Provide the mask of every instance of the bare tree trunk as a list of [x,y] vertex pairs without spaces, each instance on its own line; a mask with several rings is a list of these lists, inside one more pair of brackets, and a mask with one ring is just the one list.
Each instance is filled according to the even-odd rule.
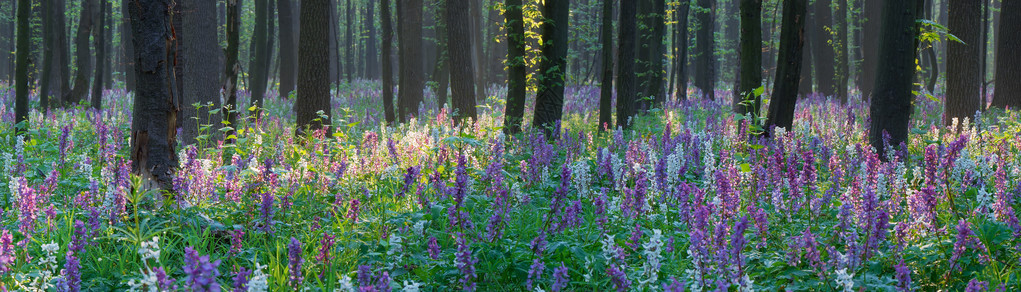
[[[186,57],[183,67],[184,71],[183,78],[184,89],[182,93],[182,142],[186,144],[198,144],[202,142],[200,136],[205,135],[207,140],[213,142],[217,141],[221,119],[219,113],[209,113],[213,109],[217,109],[221,107],[218,89],[221,70],[217,53],[220,49],[217,37],[217,28],[215,2],[202,0],[185,0],[181,2],[182,7],[183,33],[189,41],[183,43],[183,50]],[[205,131],[201,128],[209,126]]]
[[682,0],[680,3],[678,19],[674,30],[680,34],[675,38],[675,50],[677,51],[675,58],[677,63],[674,75],[674,81],[677,85],[677,89],[675,94],[679,100],[687,100],[688,76],[687,72],[689,35],[688,35],[690,0]]
[[627,128],[631,127],[631,119],[635,114],[635,105],[637,97],[637,89],[636,78],[634,74],[637,34],[636,3],[633,1],[622,1],[620,5],[618,20],[618,35],[619,45],[617,59],[617,75],[616,90],[617,102],[616,106],[617,110],[617,126]]
[[436,60],[432,76],[436,84],[435,92],[437,100],[437,110],[443,109],[447,101],[451,70],[450,72],[448,29],[449,26],[445,17],[447,13],[447,5],[448,1],[441,1],[435,4],[436,14],[440,15],[435,22],[436,40],[435,44]]
[[866,19],[863,25],[863,42],[862,40],[863,54],[862,67],[860,77],[860,89],[862,93],[862,98],[868,100],[872,94],[875,86],[875,73],[879,68],[879,40],[881,36],[881,26],[884,16],[882,0],[865,0],[863,12]]
[[384,108],[384,116],[388,124],[392,124],[396,122],[394,104],[392,61],[393,34],[390,0],[381,0],[380,4],[382,39],[381,50],[382,58],[382,66],[381,70],[382,76],[382,96]]
[[744,115],[751,113],[753,118],[759,115],[761,104],[761,96],[756,96],[753,92],[761,86],[762,73],[761,66],[761,46],[762,42],[761,25],[761,16],[762,0],[741,0],[740,9],[741,20],[740,67],[739,87],[735,95],[734,110],[738,113]]
[[805,18],[807,8],[806,0],[786,0],[783,5],[783,22],[779,50],[777,74],[767,116],[764,135],[771,135],[775,127],[792,128],[797,99],[797,91],[799,87],[803,49],[805,42],[804,32],[806,23]]
[[[122,21],[120,39],[122,46],[122,53],[125,57],[122,70],[124,71],[125,77],[125,82],[126,90],[130,92],[135,91],[136,85],[135,65],[133,55],[134,57],[134,44],[132,36],[131,17],[129,11],[129,5],[122,5]],[[61,2],[65,0],[57,0]],[[61,38],[64,38],[62,34]]]
[[948,64],[946,98],[944,105],[944,125],[951,125],[952,121],[956,118],[963,122],[964,118],[972,118],[979,109],[982,100],[980,95],[982,86],[983,74],[980,67],[981,57],[984,53],[980,44],[983,21],[981,3],[971,0],[950,0],[949,5],[949,29],[960,38],[962,42],[950,42],[946,57]]
[[375,6],[376,1],[368,1],[367,6],[366,21],[364,25],[368,35],[365,54],[366,66],[366,78],[371,80],[379,78],[379,66],[376,35],[375,22]]
[[701,90],[704,97],[710,100],[715,100],[716,67],[717,63],[714,51],[715,46],[714,31],[715,24],[713,20],[715,13],[716,0],[698,0],[700,9],[696,11],[696,17],[701,28],[696,32],[696,54],[698,55],[696,59],[696,71],[695,86]]
[[313,130],[325,129],[327,133],[326,137],[330,137],[332,132],[331,122],[332,114],[330,99],[328,68],[321,65],[329,61],[328,49],[329,17],[329,4],[327,0],[303,0],[301,10],[301,16],[298,57],[299,61],[298,94],[295,108],[297,119],[296,135],[302,135],[306,129]]
[[76,53],[77,65],[77,71],[74,85],[70,92],[64,96],[63,100],[68,105],[75,105],[88,95],[90,81],[89,74],[92,68],[92,58],[89,43],[89,37],[92,27],[92,0],[82,0],[82,6],[76,38],[76,45],[77,49]]
[[886,1],[883,10],[882,34],[880,43],[878,64],[882,64],[882,68],[877,70],[874,76],[876,87],[871,100],[870,111],[871,116],[870,131],[870,144],[878,151],[879,157],[885,161],[888,159],[885,145],[900,148],[902,143],[908,143],[908,128],[913,109],[914,96],[912,92],[915,73],[915,61],[917,53],[919,25],[916,21],[922,14],[924,0],[905,0],[903,1]]
[[101,1],[98,5],[99,10],[94,19],[98,20],[97,26],[94,32],[94,45],[96,49],[96,67],[92,89],[91,104],[92,108],[98,110],[102,108],[102,96],[104,83],[104,69],[106,62],[105,17],[107,5]]
[[996,80],[994,95],[991,106],[995,107],[1015,109],[1021,108],[1021,61],[1021,29],[1003,29],[1021,27],[1021,1],[1003,1],[1001,8],[1000,28],[997,37]]
[[[239,126],[237,122],[237,115],[240,110],[237,104],[238,78],[240,67],[239,59],[240,39],[240,8],[245,0],[238,0],[234,1],[227,1],[226,12],[226,31],[227,47],[225,51],[225,60],[224,67],[225,71],[224,98],[223,110],[221,112],[226,116],[228,131],[224,133],[224,139],[225,143],[233,143],[237,127]],[[224,158],[225,163],[230,163],[231,157],[225,155]]]
[[398,99],[399,103],[399,117],[402,122],[407,122],[413,116],[418,115],[420,103],[423,99],[423,90],[424,84],[421,48],[422,44],[422,29],[421,25],[423,8],[421,0],[409,0],[400,3],[398,17],[400,29],[399,41],[400,51],[400,70]]
[[135,49],[136,70],[138,85],[133,111],[131,143],[132,172],[153,183],[164,191],[171,191],[173,176],[178,166],[175,148],[176,142],[177,114],[179,105],[170,93],[175,85],[173,70],[169,59],[172,49],[167,46],[171,41],[172,34],[169,30],[171,23],[170,0],[135,0],[130,8]]
[[15,111],[16,123],[19,134],[23,133],[28,130],[28,121],[29,69],[30,40],[31,38],[29,26],[30,6],[31,4],[29,0],[18,0],[17,5],[18,9],[17,14],[17,36],[15,86]]
[[278,10],[280,37],[279,47],[280,73],[280,82],[279,93],[281,97],[288,98],[290,93],[296,89],[297,59],[295,37],[299,35],[293,33],[295,29],[294,25],[295,23],[292,9],[291,0],[279,0],[278,6]]
[[613,95],[613,38],[612,34],[613,22],[613,0],[604,0],[602,6],[601,37],[601,49],[602,65],[600,91],[600,117],[598,127],[599,131],[603,131],[612,126],[612,121],[613,111],[612,107]]
[[448,34],[450,58],[451,78],[452,104],[455,111],[455,121],[460,123],[466,120],[477,120],[474,72],[471,61],[472,41],[469,20],[469,10],[467,6],[458,4],[453,0],[446,0],[447,7],[446,12],[446,19],[448,26]]
[[560,121],[563,112],[564,92],[566,77],[569,21],[569,1],[553,1],[546,3],[543,7],[543,17],[547,20],[542,23],[542,36],[543,42],[542,59],[540,63],[542,77],[536,98],[536,103],[533,122],[533,126],[545,131],[547,138],[555,138],[554,130],[559,132],[559,129],[554,129],[555,124]]
[[506,10],[505,14],[508,45],[508,91],[504,125],[505,133],[510,134],[515,134],[520,132],[524,113],[526,94],[526,85],[525,42],[525,34],[522,7],[523,5],[522,0],[506,0],[504,6]]

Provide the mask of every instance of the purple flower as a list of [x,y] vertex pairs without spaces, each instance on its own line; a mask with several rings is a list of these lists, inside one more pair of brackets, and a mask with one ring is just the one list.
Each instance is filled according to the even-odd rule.
[[234,291],[247,291],[248,283],[250,279],[249,278],[252,272],[244,267],[240,267],[233,278],[234,284]]
[[610,265],[606,270],[607,274],[615,288],[619,292],[629,291],[628,290],[631,284],[631,282],[625,273],[615,265]]
[[382,271],[379,276],[377,280],[376,287],[376,291],[381,292],[391,292],[390,284],[391,280],[387,271]]
[[684,292],[685,290],[685,284],[683,281],[679,282],[677,280],[675,277],[671,277],[669,283],[663,283],[662,287],[663,291],[668,292]]
[[563,262],[562,262],[560,267],[554,269],[553,281],[553,285],[551,287],[551,291],[558,292],[564,290],[568,285],[570,281],[570,276],[566,267]]
[[357,276],[360,286],[364,287],[372,285],[372,276],[371,267],[367,265],[359,265],[357,273]]
[[317,260],[321,262],[325,266],[330,266],[330,264],[332,257],[330,253],[335,242],[335,237],[329,234],[325,234],[319,243],[321,244],[318,255],[316,257]]
[[35,190],[29,187],[25,177],[19,177],[15,179],[19,188],[18,190],[11,190],[11,192],[17,192],[18,208],[20,212],[20,218],[19,231],[29,237],[34,230],[35,223],[37,219],[37,202]]
[[260,212],[261,210],[261,217],[263,225],[261,227],[262,231],[270,234],[274,233],[272,226],[273,226],[273,220],[274,210],[273,206],[274,202],[274,198],[272,194],[266,192],[262,194],[262,198]]
[[526,286],[528,290],[533,290],[533,284],[541,280],[542,275],[545,268],[545,264],[543,262],[541,258],[535,258],[528,272],[528,277],[526,282]]
[[349,206],[348,211],[346,216],[352,223],[356,223],[358,220],[358,218],[360,202],[358,199],[353,199],[349,202]]
[[80,291],[81,283],[80,262],[78,258],[74,256],[74,252],[68,251],[66,254],[66,260],[64,273],[64,277],[68,292],[76,292]]
[[229,251],[232,254],[236,254],[240,252],[242,248],[243,239],[245,232],[241,228],[237,228],[230,232],[231,240],[231,247]]
[[964,253],[967,248],[976,249],[983,262],[988,262],[989,258],[986,256],[987,250],[985,245],[980,241],[978,239],[970,228],[970,223],[961,218],[956,228],[957,230],[956,241],[954,245],[953,252],[950,262],[950,266],[952,270],[956,268],[959,272],[962,268],[956,265],[957,262]]
[[289,281],[293,289],[299,289],[304,279],[302,273],[302,265],[303,263],[301,242],[296,239],[293,236],[288,246],[289,265],[288,263]]
[[75,220],[73,229],[73,233],[71,237],[71,241],[68,246],[68,250],[76,254],[80,254],[86,245],[87,238],[86,237],[87,230],[86,229],[83,222],[79,220]]
[[474,291],[476,286],[474,280],[476,277],[475,268],[474,264],[479,261],[473,257],[470,247],[466,240],[466,235],[458,233],[457,238],[458,251],[456,255],[456,263],[459,270],[462,274],[461,282],[465,291]]
[[637,222],[631,234],[631,235],[627,244],[632,250],[637,250],[637,249],[640,245],[640,243],[643,233],[641,230],[641,225]]
[[972,279],[968,284],[965,290],[967,292],[978,292],[987,291],[988,289],[988,282],[984,281],[980,281],[977,279]]
[[208,255],[200,256],[197,251],[190,247],[185,247],[185,263],[183,270],[187,276],[186,281],[188,288],[192,291],[199,291],[216,292],[220,291],[220,287],[216,280],[220,273],[217,268],[220,262],[219,259],[210,263]]
[[14,247],[12,243],[12,236],[8,230],[4,229],[0,232],[0,274],[3,274],[11,270],[11,266],[16,258]]
[[898,282],[899,291],[906,292],[912,291],[911,284],[911,270],[904,263],[902,258],[899,263],[894,266],[896,274],[896,278]]
[[[157,267],[153,269],[156,277],[156,284],[160,291],[172,291],[177,290],[177,286],[173,284],[175,279],[170,278],[166,273],[163,267]],[[217,290],[214,291],[219,291],[219,287],[216,286]],[[197,291],[203,291],[202,289]],[[215,290],[207,290],[209,291],[213,291]],[[218,265],[219,261],[216,262]]]
[[747,242],[744,236],[744,233],[748,226],[748,216],[746,215],[734,225],[731,237],[731,246],[730,253],[732,261],[739,267],[744,267],[744,260],[741,252],[744,248]]
[[428,248],[427,250],[429,255],[431,259],[436,260],[438,260],[440,252],[440,248],[438,244],[437,240],[435,237],[431,236],[428,241]]

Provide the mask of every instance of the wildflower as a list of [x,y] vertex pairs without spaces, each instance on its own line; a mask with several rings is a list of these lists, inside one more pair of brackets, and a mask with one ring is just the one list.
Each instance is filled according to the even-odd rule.
[[432,236],[431,236],[428,241],[428,249],[427,249],[430,257],[434,260],[438,260],[440,251],[440,247],[439,246],[436,238]]
[[78,258],[74,256],[74,252],[68,251],[66,254],[65,259],[66,259],[64,271],[64,279],[67,286],[67,292],[76,292],[80,291],[81,283],[80,262]]
[[[335,237],[329,234],[325,234],[323,238],[321,239],[319,253],[315,258],[325,267],[330,267],[332,257],[330,253],[335,241]],[[326,268],[323,268],[319,278],[324,278]]]
[[570,281],[570,277],[567,269],[563,262],[562,262],[560,267],[554,269],[554,277],[553,284],[550,289],[554,292],[558,292],[564,290],[568,285]]
[[898,282],[899,291],[912,291],[911,284],[911,270],[904,263],[902,258],[899,263],[894,266],[896,274],[896,278]]
[[153,237],[151,241],[143,241],[138,251],[142,258],[141,260],[144,262],[148,259],[153,259],[157,262],[159,262],[161,251],[158,243],[159,241],[159,236]]
[[360,202],[358,199],[352,199],[349,203],[349,208],[346,217],[354,223],[358,221],[358,217]]
[[220,262],[219,259],[210,263],[208,255],[200,256],[197,251],[190,247],[185,247],[185,264],[183,269],[187,277],[186,282],[190,291],[208,291],[217,292],[221,290],[216,278],[221,274],[217,268]]
[[668,292],[684,292],[685,290],[685,285],[683,281],[679,282],[678,282],[676,278],[672,276],[669,283],[663,283],[662,286],[663,291]]
[[302,275],[302,266],[303,262],[301,242],[296,239],[297,238],[292,237],[288,247],[289,262],[288,266],[289,276],[289,281],[293,289],[299,289],[304,279]]
[[262,223],[261,231],[271,234],[273,233],[273,218],[274,210],[273,206],[274,202],[274,198],[272,194],[266,192],[262,194],[261,209],[260,207]]
[[338,288],[335,289],[334,292],[352,292],[357,291],[354,286],[351,279],[348,275],[344,275],[339,279],[338,284]]
[[229,232],[231,237],[231,247],[229,251],[232,254],[239,254],[242,248],[243,237],[245,233],[241,228],[235,228],[235,230]]
[[3,274],[11,270],[11,266],[16,258],[15,251],[12,242],[12,236],[8,230],[4,229],[0,231],[0,274]]
[[964,253],[967,248],[976,249],[979,253],[981,259],[985,262],[989,261],[988,257],[985,255],[987,251],[986,246],[980,241],[978,239],[970,227],[970,223],[961,218],[956,228],[957,230],[956,241],[954,245],[953,252],[950,262],[951,269],[961,270],[961,267],[956,266],[957,262]]
[[618,292],[628,291],[630,287],[631,283],[627,276],[624,272],[623,269],[619,269],[616,265],[611,265],[605,269],[608,276],[611,280],[611,282],[614,286]]
[[240,267],[233,278],[234,285],[233,286],[234,291],[247,291],[248,289],[249,277],[252,272],[246,268]]
[[462,275],[461,283],[462,283],[464,290],[470,291],[474,291],[476,284],[473,282],[476,277],[474,264],[479,261],[472,256],[472,252],[469,245],[466,241],[466,236],[459,233],[457,237],[458,253],[457,251],[456,258],[457,266]]
[[845,269],[840,269],[836,270],[836,275],[835,280],[838,286],[842,288],[842,291],[847,292],[853,292],[854,281],[853,280],[853,273],[848,275],[846,267]]
[[269,275],[265,274],[262,270],[267,266],[261,265],[256,262],[255,265],[255,269],[248,283],[247,290],[249,292],[263,292],[268,291],[268,285]]
[[[166,273],[163,267],[157,267],[150,273],[153,275],[155,286],[158,291],[173,291],[177,288],[174,284],[174,279],[170,278]],[[218,291],[216,290],[209,290],[212,291]]]
[[653,232],[648,242],[643,244],[643,253],[646,260],[645,266],[643,268],[648,278],[647,283],[656,283],[658,279],[658,274],[661,264],[662,256],[661,254],[664,244],[662,240],[663,236],[661,230],[657,229],[653,229]]
[[20,177],[11,180],[11,192],[16,192],[17,195],[18,209],[21,213],[20,218],[19,231],[29,237],[34,229],[35,223],[37,219],[37,200],[35,190],[29,187],[24,177]]
[[358,269],[357,274],[359,285],[364,287],[372,285],[372,274],[371,267],[367,265],[359,265]]
[[402,291],[405,292],[419,292],[422,287],[422,285],[423,284],[412,281],[410,282],[405,280],[403,283],[403,287]]
[[980,281],[977,279],[972,279],[968,284],[966,287],[965,291],[968,292],[978,292],[987,291],[988,289],[988,282],[984,281]]
[[545,264],[543,262],[541,258],[535,258],[528,272],[528,278],[526,282],[526,286],[528,290],[532,290],[534,284],[542,279],[541,277],[545,268]]
[[387,271],[382,271],[378,279],[375,287],[377,292],[389,292],[391,291],[390,284],[391,280]]
[[71,236],[71,241],[68,246],[68,249],[72,252],[79,254],[82,252],[86,244],[86,229],[83,222],[79,220],[75,220],[73,227],[73,232]]

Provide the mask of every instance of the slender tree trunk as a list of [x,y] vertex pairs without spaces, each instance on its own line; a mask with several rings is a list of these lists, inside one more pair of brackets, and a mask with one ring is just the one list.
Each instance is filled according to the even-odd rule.
[[753,94],[757,88],[761,87],[762,71],[761,48],[762,44],[761,23],[762,0],[741,0],[740,7],[741,22],[740,63],[740,86],[735,96],[734,109],[737,113],[744,115],[751,113],[753,118],[759,115],[761,104],[761,96]]
[[806,22],[805,18],[807,7],[806,0],[786,0],[783,5],[783,23],[781,32],[778,61],[777,75],[768,111],[764,134],[771,135],[776,127],[781,127],[787,129],[792,129],[797,99],[797,91],[799,87],[802,57],[805,40],[804,34]]
[[112,44],[113,44],[113,34],[114,30],[113,15],[112,0],[108,0],[100,2],[104,7],[104,12],[102,15],[105,36],[104,37],[104,52],[106,65],[104,66],[103,75],[103,88],[108,89],[113,88],[113,79],[112,72],[114,71],[115,57],[117,55],[114,51]]
[[31,37],[30,32],[29,25],[31,9],[29,0],[18,0],[17,21],[17,45],[16,52],[17,58],[16,62],[15,107],[16,124],[19,128],[18,133],[24,133],[28,128],[28,117],[29,73],[28,75],[29,67],[30,42]]
[[508,45],[508,55],[507,59],[508,73],[508,82],[507,105],[505,111],[504,129],[507,134],[515,134],[520,132],[523,119],[526,95],[526,79],[525,44],[524,25],[522,7],[522,0],[506,0],[504,5],[506,10],[505,14]]
[[102,109],[102,96],[104,83],[104,68],[106,65],[106,57],[105,22],[106,6],[105,1],[101,1],[98,5],[99,9],[95,19],[98,20],[97,26],[94,32],[94,45],[96,49],[96,67],[95,71],[91,97],[91,107],[97,110]]
[[653,2],[657,0],[636,0],[638,4],[637,12],[638,30],[637,58],[635,66],[635,70],[638,93],[637,99],[635,103],[636,111],[644,113],[651,108],[651,85],[652,73],[654,32],[653,31],[654,13]]
[[400,28],[399,40],[400,52],[400,68],[398,100],[399,104],[399,116],[402,122],[408,122],[412,116],[418,115],[420,103],[423,99],[424,80],[423,75],[423,60],[421,52],[422,44],[422,29],[421,25],[423,9],[422,0],[409,0],[400,3],[398,20]]
[[1012,28],[1021,28],[1021,1],[1004,0],[1001,5],[1000,29],[998,29],[997,43],[996,74],[994,95],[991,106],[1003,108],[1017,109],[1021,108],[1021,60],[1021,30]]
[[674,75],[674,81],[677,85],[676,95],[679,100],[687,100],[688,78],[687,70],[688,56],[688,44],[689,40],[688,29],[689,20],[690,0],[681,0],[679,10],[678,19],[674,30],[679,32],[679,35],[676,39],[676,49],[678,53],[674,56],[678,63],[676,71]]
[[568,42],[569,14],[569,1],[553,1],[546,3],[543,7],[543,16],[545,20],[541,26],[543,43],[542,58],[540,62],[541,80],[536,97],[536,102],[533,125],[545,131],[547,138],[556,138],[554,133],[560,129],[553,129],[561,119],[563,113],[564,93],[566,77]]
[[482,12],[482,0],[464,0],[460,2],[470,2],[471,10],[471,29],[473,37],[472,39],[474,44],[472,53],[475,66],[474,71],[476,75],[476,96],[485,97],[485,84],[487,83],[485,73],[485,68],[487,68],[486,59],[482,49],[484,36]]
[[[125,76],[125,82],[126,90],[130,92],[134,92],[136,87],[135,62],[134,64],[134,44],[132,36],[131,17],[129,10],[129,5],[121,5],[123,18],[122,22],[120,38],[125,59],[123,63],[123,69]],[[61,38],[65,39],[62,34]]]
[[966,118],[973,118],[980,105],[981,100],[980,95],[982,86],[983,74],[980,67],[981,55],[984,53],[980,44],[983,21],[981,3],[973,0],[950,0],[949,5],[949,19],[948,28],[963,42],[950,42],[946,57],[948,63],[946,100],[944,104],[944,125],[950,125],[955,118],[962,122]]
[[136,73],[138,84],[132,119],[131,146],[132,172],[139,175],[153,186],[166,191],[172,191],[172,182],[178,163],[175,148],[176,142],[177,114],[179,105],[170,93],[175,85],[173,70],[169,59],[172,49],[168,47],[172,40],[171,23],[170,0],[135,0],[130,8],[135,46]]
[[[227,44],[224,67],[225,71],[224,98],[223,110],[221,112],[225,115],[229,129],[224,135],[225,143],[233,143],[236,130],[239,126],[237,122],[237,116],[240,110],[237,104],[238,78],[240,67],[239,57],[240,41],[240,9],[244,0],[228,0],[226,7],[226,27],[225,32]],[[224,159],[225,163],[229,163],[232,158],[225,155]]]
[[54,52],[56,43],[54,29],[62,30],[62,27],[59,28],[54,26],[54,15],[58,12],[52,7],[54,4],[52,0],[43,0],[41,4],[42,5],[43,39],[44,43],[43,48],[43,63],[39,91],[40,103],[39,108],[40,112],[46,113],[49,108],[49,101],[51,93],[53,89],[52,82],[54,78],[53,60],[56,55]]
[[[860,77],[860,89],[862,93],[862,98],[868,100],[871,96],[876,85],[875,73],[879,68],[879,50],[881,34],[881,25],[884,17],[883,6],[883,0],[865,0],[863,11],[866,19],[863,25],[863,42],[862,40],[863,54],[862,67]],[[913,0],[904,0],[907,1],[915,1]]]
[[352,82],[357,71],[354,56],[355,45],[357,36],[355,35],[354,28],[355,24],[354,17],[354,10],[352,4],[352,0],[347,0],[347,5],[345,21],[346,33],[345,55],[346,57],[346,78],[348,83]]
[[[443,109],[447,101],[449,84],[450,80],[449,55],[448,27],[446,17],[438,17],[435,24],[436,38],[436,62],[432,76],[436,84],[435,92],[437,97],[437,102],[438,110]],[[445,16],[447,13],[446,11],[447,1],[441,1],[435,4],[437,15]]]
[[368,35],[365,54],[366,66],[366,78],[372,80],[379,78],[379,66],[375,24],[375,9],[376,1],[369,1],[367,5],[368,10],[366,14],[365,30],[367,31]]
[[[182,93],[182,142],[186,144],[201,143],[200,135],[206,135],[208,140],[215,143],[218,139],[218,130],[221,126],[221,119],[219,113],[210,113],[210,110],[220,108],[219,83],[221,70],[217,53],[220,49],[217,36],[216,3],[212,1],[200,0],[185,0],[181,3],[183,7],[183,33],[189,41],[183,43],[183,52],[187,57],[184,61],[184,72],[183,77],[184,89]],[[206,130],[201,130],[205,126],[209,126]]]
[[329,31],[329,2],[325,0],[303,0],[301,8],[301,15],[298,58],[299,64],[297,89],[298,93],[295,108],[297,119],[296,135],[302,135],[306,129],[314,130],[325,129],[329,138],[332,131],[331,123],[332,113],[330,101],[330,94],[328,68],[321,65],[329,61],[328,47]]
[[637,21],[636,17],[637,11],[636,3],[633,1],[622,1],[620,5],[618,20],[618,35],[619,45],[617,59],[617,80],[616,84],[617,108],[617,126],[627,128],[631,127],[631,119],[635,114],[635,109],[637,94],[637,90],[636,77],[634,71],[636,61],[635,56],[637,44]]
[[714,30],[715,24],[713,20],[715,13],[716,0],[698,0],[700,9],[695,11],[699,25],[699,29],[696,34],[696,49],[697,53],[696,64],[696,72],[695,86],[701,90],[704,97],[710,100],[715,100],[716,66],[717,61],[714,51],[715,45]]
[[92,70],[92,58],[89,43],[89,37],[92,27],[92,0],[83,0],[76,39],[76,45],[77,70],[74,86],[68,94],[63,97],[64,102],[72,106],[77,104],[88,95],[90,81],[89,74]]
[[812,45],[814,61],[814,67],[817,78],[818,89],[824,96],[829,97],[834,96],[836,91],[834,79],[835,73],[835,49],[833,44],[835,40],[834,35],[831,31],[833,27],[832,14],[829,1],[824,1],[818,0],[813,4],[814,18],[815,22],[812,26],[814,39],[808,40],[814,43]]
[[[883,19],[878,61],[883,67],[875,72],[876,86],[870,105],[871,120],[869,133],[871,145],[878,150],[879,158],[887,160],[885,144],[898,148],[904,143],[908,142],[908,128],[913,109],[914,96],[912,92],[915,73],[915,61],[917,53],[919,25],[916,21],[922,14],[924,0],[907,0],[903,1],[886,1],[883,10]],[[884,139],[888,135],[889,139]]]
[[339,86],[341,84],[340,80],[343,76],[342,59],[339,52],[340,46],[339,20],[338,13],[339,6],[337,4],[336,0],[329,0],[330,18],[329,22],[330,24],[329,47],[330,55],[329,63],[326,65],[330,67],[330,81]]
[[601,46],[602,66],[600,90],[600,116],[599,123],[597,127],[601,132],[612,126],[612,119],[613,111],[612,107],[613,97],[613,70],[614,66],[613,59],[613,39],[612,35],[613,21],[613,0],[603,0],[602,9],[601,36]]
[[382,39],[381,50],[382,58],[382,66],[381,70],[382,76],[382,96],[384,108],[384,116],[388,124],[392,124],[396,122],[394,105],[393,80],[392,52],[393,42],[393,34],[390,0],[381,0],[380,4]]
[[248,82],[251,93],[250,107],[255,107],[250,113],[252,121],[257,121],[260,117],[267,86],[265,72],[267,72],[268,63],[267,46],[269,39],[269,19],[270,17],[269,0],[254,0],[255,6],[255,26],[250,47],[251,56],[248,68],[249,74]]
[[[804,98],[816,91],[813,87],[815,82],[813,58],[813,54],[816,50],[813,47],[813,42],[807,40],[803,46],[802,63],[800,73],[800,80],[798,92],[799,97]],[[805,29],[805,39],[810,40],[814,38],[813,29]],[[811,16],[807,16],[806,23],[813,23]]]
[[466,120],[477,120],[474,73],[471,61],[472,42],[469,19],[469,7],[457,3],[453,0],[445,0],[447,5],[446,14],[446,21],[449,25],[448,34],[450,58],[452,103],[455,114],[455,120],[460,123]]
[[835,32],[830,34],[836,38],[833,38],[833,47],[835,52],[836,62],[836,67],[834,73],[834,92],[835,96],[842,104],[846,104],[848,100],[848,73],[850,69],[848,53],[848,37],[847,0],[838,0],[833,7],[833,11],[835,19],[834,28]]
[[281,97],[288,98],[290,92],[296,89],[297,59],[296,48],[294,24],[291,0],[279,0],[278,9],[280,40],[279,44],[280,76],[280,82],[279,93]]

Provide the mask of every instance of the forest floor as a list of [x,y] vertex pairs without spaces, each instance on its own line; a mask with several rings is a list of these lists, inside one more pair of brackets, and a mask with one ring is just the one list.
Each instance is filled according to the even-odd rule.
[[[341,87],[333,101],[335,137],[294,137],[292,101],[270,95],[261,125],[241,124],[236,145],[211,141],[179,149],[180,166],[172,198],[188,208],[171,208],[152,194],[138,191],[139,178],[129,175],[130,97],[122,90],[106,91],[104,111],[70,109],[31,114],[30,132],[23,141],[13,135],[13,90],[0,87],[0,193],[4,199],[0,230],[0,282],[7,290],[82,288],[86,291],[126,290],[202,290],[216,286],[255,290],[367,291],[536,290],[729,290],[960,290],[966,288],[1020,290],[1021,230],[1016,211],[1021,192],[1021,113],[999,111],[962,124],[962,130],[942,126],[940,99],[918,98],[909,143],[883,162],[868,145],[868,106],[856,97],[847,105],[817,96],[799,101],[794,128],[781,131],[771,140],[751,139],[726,102],[698,100],[671,103],[637,119],[633,130],[597,131],[599,88],[569,87],[562,130],[554,141],[534,132],[511,136],[502,135],[504,89],[492,87],[474,126],[457,128],[429,93],[418,120],[398,126],[382,126],[379,84],[358,82]],[[218,131],[212,126],[201,131],[212,138]],[[210,225],[203,215],[223,225]]]

